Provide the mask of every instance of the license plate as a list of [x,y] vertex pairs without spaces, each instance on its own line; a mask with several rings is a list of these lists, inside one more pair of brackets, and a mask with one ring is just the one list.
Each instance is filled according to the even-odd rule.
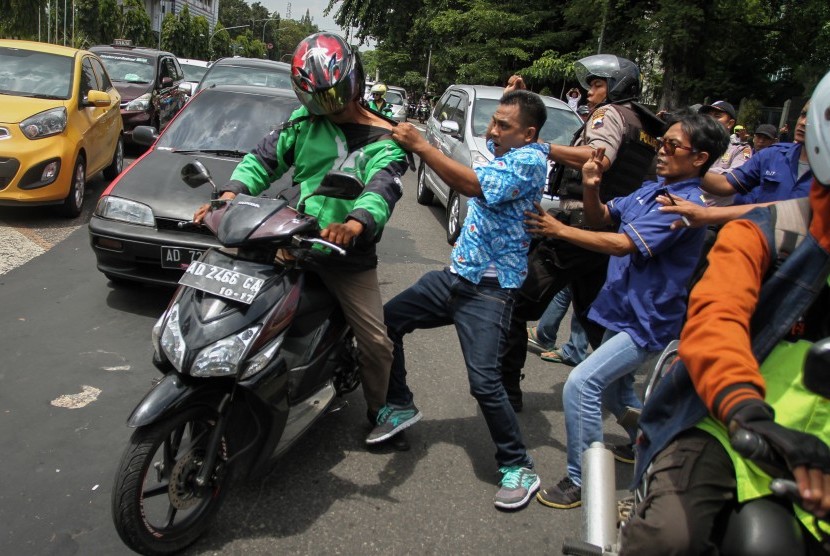
[[209,264],[194,260],[180,279],[179,283],[199,290],[247,304],[252,302],[266,280]]
[[161,246],[161,267],[164,268],[184,270],[195,260],[199,258],[204,251],[203,250],[168,246]]

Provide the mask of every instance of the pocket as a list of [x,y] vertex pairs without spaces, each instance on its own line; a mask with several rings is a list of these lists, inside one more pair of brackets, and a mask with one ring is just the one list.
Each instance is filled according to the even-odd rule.
[[695,465],[706,445],[706,440],[701,438],[684,438],[674,441],[658,455],[647,471],[648,498],[663,494],[684,492],[689,489],[691,475]]

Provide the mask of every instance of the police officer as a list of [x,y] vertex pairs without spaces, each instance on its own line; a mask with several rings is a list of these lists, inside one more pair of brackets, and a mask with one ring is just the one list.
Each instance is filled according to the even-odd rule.
[[[556,217],[572,226],[585,227],[580,169],[596,149],[605,148],[603,182],[599,191],[602,202],[629,194],[640,186],[648,174],[652,174],[658,136],[662,134],[664,123],[653,114],[636,103],[640,90],[639,68],[629,60],[611,54],[600,54],[583,58],[575,63],[575,70],[580,83],[587,91],[587,104],[595,109],[569,146],[551,144],[549,157],[555,164],[556,171],[550,185],[562,201]],[[557,292],[570,284],[573,294],[574,312],[579,315],[593,346],[599,346],[604,330],[581,316],[594,300],[606,277],[608,256],[560,240],[546,239],[534,247],[529,260],[529,273],[514,307],[506,351],[501,359],[503,383],[514,409],[521,410],[522,396],[519,382],[526,358],[527,342],[527,321],[538,319]]]
[[[738,127],[743,128],[735,125],[736,119],[736,112],[732,104],[723,100],[719,100],[711,104],[700,106],[699,113],[707,115],[720,122],[730,135],[730,144],[726,151],[712,166],[708,171],[717,174],[724,174],[744,164],[752,156],[753,152],[746,135],[739,132]],[[710,203],[719,206],[726,206],[733,204],[734,196],[720,196],[708,195]]]

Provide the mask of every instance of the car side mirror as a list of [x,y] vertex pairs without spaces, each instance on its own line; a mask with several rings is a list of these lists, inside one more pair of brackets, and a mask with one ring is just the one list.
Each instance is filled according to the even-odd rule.
[[218,198],[218,189],[216,185],[213,181],[209,172],[202,162],[195,160],[184,165],[180,171],[181,178],[190,188],[197,188],[206,183],[210,183],[213,188],[212,199]]
[[108,107],[112,104],[112,100],[106,92],[95,90],[90,90],[87,94],[82,104],[83,106],[102,107]]
[[149,126],[137,126],[133,131],[133,141],[137,144],[145,146],[151,146],[158,138],[159,134],[155,127]]
[[178,88],[188,96],[193,96],[196,84],[189,82],[182,82]]
[[813,392],[826,398],[830,398],[830,338],[826,338],[815,343],[809,350],[804,364],[803,377],[803,381],[806,388]]
[[440,124],[439,129],[441,133],[447,134],[453,137],[459,136],[460,132],[460,128],[459,124],[455,121],[451,120],[443,120]]
[[172,86],[174,83],[173,78],[165,76],[167,77],[162,77],[160,82],[163,88],[164,87],[168,87]]

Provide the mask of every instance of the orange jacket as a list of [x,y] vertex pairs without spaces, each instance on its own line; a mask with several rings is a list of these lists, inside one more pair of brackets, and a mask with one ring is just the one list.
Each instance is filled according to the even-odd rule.
[[[738,403],[753,398],[763,400],[765,393],[765,383],[751,349],[749,323],[754,312],[763,279],[771,263],[771,253],[763,234],[755,224],[746,220],[737,220],[724,225],[709,255],[709,268],[691,292],[686,323],[681,334],[679,354],[686,366],[698,394],[712,414],[723,423]],[[830,189],[814,182],[810,192],[810,203],[813,213],[810,228],[811,235],[816,238],[823,249],[830,251]]]

